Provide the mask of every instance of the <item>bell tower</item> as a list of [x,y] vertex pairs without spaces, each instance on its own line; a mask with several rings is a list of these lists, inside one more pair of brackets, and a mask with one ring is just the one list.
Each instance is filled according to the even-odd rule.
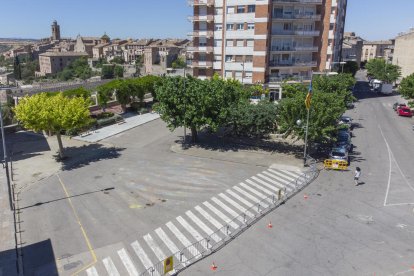
[[51,37],[53,41],[55,40],[59,40],[61,39],[60,32],[60,26],[58,25],[56,20],[54,20],[52,26],[51,24],[52,33],[52,37]]

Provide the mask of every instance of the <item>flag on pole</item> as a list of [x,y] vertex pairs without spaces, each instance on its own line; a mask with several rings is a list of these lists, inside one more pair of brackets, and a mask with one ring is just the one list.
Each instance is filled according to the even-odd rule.
[[312,91],[312,79],[311,82],[310,81],[308,92],[306,96],[305,103],[306,108],[309,110],[311,105]]

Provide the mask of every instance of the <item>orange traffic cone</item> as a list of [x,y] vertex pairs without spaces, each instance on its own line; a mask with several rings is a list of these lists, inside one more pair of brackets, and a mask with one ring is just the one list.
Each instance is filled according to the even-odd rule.
[[212,271],[216,271],[217,269],[217,265],[216,267],[215,262],[213,262],[210,268],[211,268]]
[[272,223],[269,221],[269,224],[267,226],[269,229],[273,227]]
[[305,198],[303,199],[308,199],[308,195],[306,194],[305,193],[303,197]]

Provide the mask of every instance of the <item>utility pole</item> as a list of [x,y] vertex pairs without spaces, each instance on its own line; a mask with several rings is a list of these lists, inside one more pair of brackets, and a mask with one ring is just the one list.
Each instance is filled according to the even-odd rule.
[[244,86],[244,80],[245,66],[245,61],[243,61],[242,66],[242,83]]

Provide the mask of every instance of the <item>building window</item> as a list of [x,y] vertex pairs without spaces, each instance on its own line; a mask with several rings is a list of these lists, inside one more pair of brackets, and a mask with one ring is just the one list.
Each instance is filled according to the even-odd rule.
[[233,30],[233,24],[226,24],[226,30],[228,31]]
[[243,47],[244,45],[244,41],[242,40],[237,40],[236,45],[238,47]]
[[222,29],[222,24],[215,24],[215,31],[221,31]]
[[227,14],[234,14],[235,12],[235,8],[233,7],[227,7]]
[[205,37],[200,37],[199,40],[199,46],[205,47],[206,45],[207,47],[207,38]]
[[233,76],[232,71],[225,71],[225,77],[228,78],[232,78]]
[[237,6],[237,13],[244,13],[245,11],[245,7],[243,6]]
[[244,30],[244,24],[242,23],[238,23],[237,26],[237,30]]
[[223,9],[221,8],[215,8],[215,15],[221,15],[223,13]]
[[214,61],[222,61],[222,56],[220,55],[214,55]]
[[233,62],[233,56],[231,55],[226,55],[226,57],[225,61],[228,62]]
[[235,74],[235,78],[241,79],[243,74],[242,71],[236,71]]
[[214,40],[214,47],[221,47],[222,45],[222,40]]
[[248,8],[248,13],[254,13],[255,11],[255,5],[249,5]]
[[252,63],[253,61],[253,56],[252,55],[248,55],[246,56],[245,57],[245,63]]
[[253,23],[248,23],[247,25],[247,29],[250,30],[254,30],[255,26],[255,24]]
[[226,40],[226,47],[233,47],[234,45],[234,44],[233,40]]
[[251,78],[252,78],[252,72],[245,72],[245,78],[248,78],[246,79]]
[[247,41],[247,47],[254,47],[254,40],[250,39],[248,40]]
[[241,62],[239,63],[243,62],[243,56],[239,55],[236,55],[235,58],[235,62]]

